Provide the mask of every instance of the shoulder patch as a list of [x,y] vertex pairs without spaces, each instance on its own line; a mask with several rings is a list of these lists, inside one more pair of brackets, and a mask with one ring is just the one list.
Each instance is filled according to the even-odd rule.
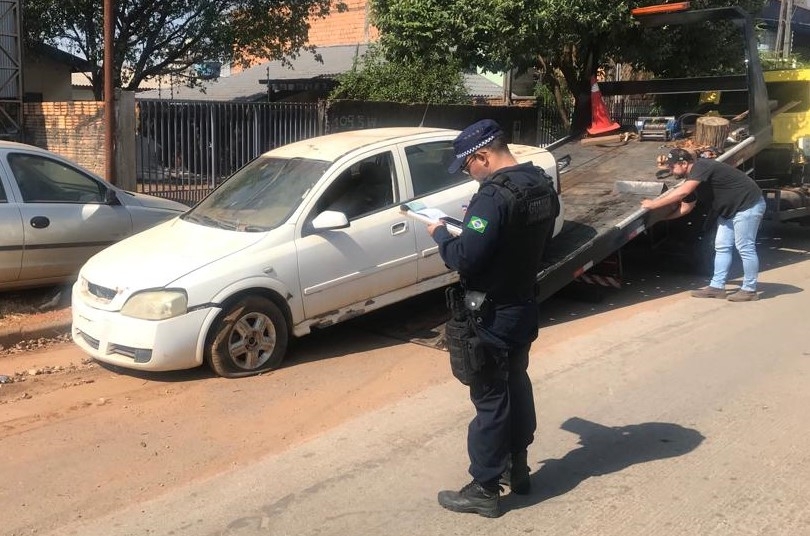
[[488,224],[488,221],[482,218],[476,216],[472,216],[469,221],[466,227],[481,234],[484,233]]

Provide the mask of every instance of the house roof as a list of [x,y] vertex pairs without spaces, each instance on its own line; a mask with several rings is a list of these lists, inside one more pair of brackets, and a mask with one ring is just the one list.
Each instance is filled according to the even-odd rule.
[[[311,53],[305,52],[286,65],[279,60],[262,63],[238,73],[201,83],[200,87],[190,88],[183,86],[167,86],[137,93],[137,98],[142,99],[206,100],[219,101],[252,101],[263,98],[267,91],[267,86],[259,81],[271,80],[280,83],[296,81],[332,80],[339,74],[351,69],[356,59],[364,54],[369,47],[365,45],[343,45],[316,48],[323,61],[319,63]],[[470,96],[475,97],[499,97],[503,95],[503,89],[498,85],[475,73],[464,73],[464,83]]]
[[493,82],[487,78],[477,73],[464,73],[464,82],[468,95],[472,97],[494,98],[503,97],[504,90],[503,87]]
[[74,55],[47,44],[38,41],[30,46],[29,50],[43,57],[48,58],[56,62],[65,64],[71,67],[73,72],[83,71],[88,69],[90,64],[87,60]]
[[138,93],[138,98],[170,98],[181,100],[250,101],[260,98],[267,93],[266,85],[260,84],[261,80],[271,80],[280,82],[319,79],[332,79],[338,74],[350,70],[356,57],[363,54],[367,50],[367,45],[345,45],[347,46],[318,47],[316,51],[324,61],[318,62],[310,52],[302,52],[299,57],[289,60],[290,65],[286,65],[279,60],[267,62],[256,65],[236,74],[204,82],[198,88],[189,88],[185,86],[167,87]]

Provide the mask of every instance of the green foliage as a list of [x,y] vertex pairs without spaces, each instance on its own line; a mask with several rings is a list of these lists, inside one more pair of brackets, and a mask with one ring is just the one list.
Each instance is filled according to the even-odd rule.
[[330,99],[343,99],[381,101],[408,103],[457,104],[469,102],[464,85],[460,67],[456,61],[434,62],[426,61],[420,58],[404,58],[387,61],[381,48],[372,46],[362,58],[356,61],[351,71],[338,75],[338,85],[330,95]]
[[[330,0],[179,0],[157,2],[153,0],[115,0],[114,86],[136,89],[144,79],[168,73],[187,74],[191,66],[206,61],[232,62],[245,65],[251,57],[278,59],[294,57],[302,50],[314,50],[307,46],[309,16],[324,17],[330,12]],[[88,60],[93,66],[91,79],[97,98],[101,98],[103,83],[103,0],[23,0],[24,35],[28,42],[41,41],[63,48]],[[345,4],[341,2],[336,7],[340,11],[346,10]],[[196,82],[193,76],[187,80],[191,86]]]
[[[473,3],[466,0],[372,0],[375,23],[381,33],[381,42],[393,58],[424,58],[436,63],[456,59],[466,68],[479,67],[492,71],[537,68],[541,73],[541,81],[550,91],[560,107],[565,100],[561,92],[570,91],[579,105],[589,93],[589,80],[599,67],[611,60],[623,62],[663,75],[676,76],[721,69],[734,70],[742,67],[740,48],[729,39],[739,31],[721,23],[710,29],[686,30],[675,28],[640,29],[630,12],[635,7],[665,3],[661,0],[479,0]],[[750,12],[760,10],[766,0],[693,0],[692,9],[737,5]]]
[[801,54],[798,53],[789,55],[791,56],[787,59],[778,57],[772,53],[762,53],[760,56],[760,60],[762,64],[763,70],[805,69],[810,67],[810,61]]

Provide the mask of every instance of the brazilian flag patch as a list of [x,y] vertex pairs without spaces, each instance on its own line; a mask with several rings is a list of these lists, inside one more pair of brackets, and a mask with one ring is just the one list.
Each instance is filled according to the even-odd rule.
[[470,217],[470,219],[466,227],[472,230],[482,234],[484,233],[488,224],[487,220],[480,218],[476,216]]

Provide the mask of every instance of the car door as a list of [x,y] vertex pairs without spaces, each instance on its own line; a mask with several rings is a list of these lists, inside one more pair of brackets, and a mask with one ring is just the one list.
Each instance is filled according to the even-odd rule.
[[[311,318],[412,285],[416,282],[416,256],[413,223],[399,211],[401,180],[391,151],[383,151],[357,158],[337,171],[337,176],[318,196],[306,210],[297,245],[301,288],[305,317]],[[325,210],[341,212],[347,216],[350,225],[346,228],[320,231],[314,230],[310,221]]]
[[21,278],[32,282],[41,279],[67,277],[76,272],[90,256],[131,233],[132,225],[130,216],[125,206],[105,204],[107,186],[78,169],[63,162],[41,154],[22,152],[9,152],[5,161],[19,193],[24,245]]
[[[438,208],[450,216],[462,220],[466,206],[472,196],[478,190],[478,183],[460,171],[451,175],[446,169],[454,158],[452,139],[424,141],[408,145],[403,148],[404,158],[407,165],[410,182],[409,196],[422,202],[427,206]],[[417,267],[417,276],[420,281],[445,273],[449,270],[440,257],[437,244],[428,233],[424,224],[419,224],[415,230],[416,248],[418,256]]]
[[21,270],[23,243],[23,234],[21,214],[17,205],[9,195],[9,190],[6,186],[8,176],[0,171],[0,208],[0,286],[17,281]]

